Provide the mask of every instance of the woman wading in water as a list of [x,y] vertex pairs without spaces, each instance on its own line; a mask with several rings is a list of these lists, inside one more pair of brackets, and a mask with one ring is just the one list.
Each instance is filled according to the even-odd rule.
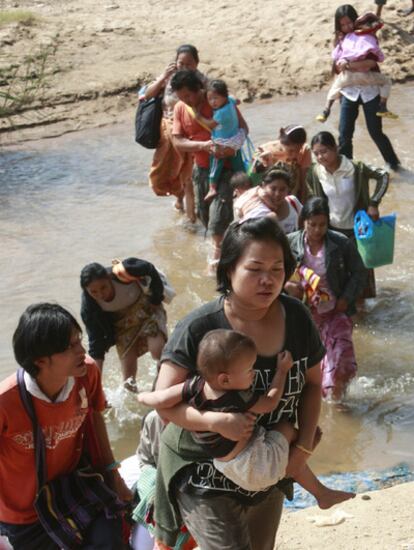
[[107,268],[97,263],[88,264],[81,270],[80,281],[82,291],[81,316],[87,330],[89,342],[89,354],[94,358],[101,370],[106,352],[115,344],[119,355],[125,388],[133,392],[137,392],[136,374],[138,358],[149,351],[155,360],[159,360],[164,345],[167,338],[166,315],[162,302],[164,295],[163,283],[155,267],[149,262],[135,258],[128,258],[120,262],[115,262],[112,267]]
[[172,76],[179,70],[190,70],[195,72],[204,84],[208,83],[206,77],[198,71],[199,57],[198,51],[193,45],[182,45],[177,49],[175,61],[169,64],[161,75],[145,89],[145,100],[163,94],[163,116],[161,124],[161,137],[160,142],[154,154],[149,176],[150,185],[155,193],[160,196],[173,195],[177,197],[175,207],[181,211],[184,207],[184,197],[185,199],[185,211],[190,223],[195,223],[196,219],[194,201],[194,195],[191,178],[193,163],[191,155],[178,150],[174,145],[172,135],[172,127],[174,107],[178,101],[178,97],[173,91],[170,84]]
[[341,400],[350,381],[356,374],[357,366],[352,338],[353,324],[350,316],[356,313],[355,302],[363,290],[366,280],[366,271],[361,258],[353,242],[342,234],[329,229],[329,207],[326,198],[312,197],[305,204],[301,213],[304,229],[290,234],[288,238],[292,252],[297,262],[298,281],[289,281],[284,288],[294,296],[303,299],[304,295],[327,351],[322,361],[322,389],[325,397],[330,397],[335,401]]
[[[281,293],[284,284],[293,272],[294,262],[286,237],[275,221],[267,217],[230,225],[225,235],[217,271],[219,297],[189,314],[176,327],[163,353],[157,388],[162,389],[184,381],[189,374],[195,373],[198,345],[206,333],[217,328],[234,329],[250,337],[258,349],[253,389],[261,394],[266,392],[275,373],[278,352],[289,351],[293,361],[279,406],[274,411],[259,418],[259,424],[267,428],[284,419],[298,425],[298,439],[290,454],[286,475],[293,476],[303,468],[312,451],[320,409],[321,395],[320,362],[325,352],[316,328],[306,308],[297,300]],[[278,486],[255,493],[243,490],[214,469],[212,461],[194,441],[190,431],[212,431],[234,441],[250,437],[256,421],[255,415],[205,411],[200,412],[185,403],[159,413],[170,421],[163,433],[159,462],[155,506],[156,537],[169,546],[173,546],[182,520],[202,550],[216,550],[223,547],[229,550],[273,550],[284,496]]]

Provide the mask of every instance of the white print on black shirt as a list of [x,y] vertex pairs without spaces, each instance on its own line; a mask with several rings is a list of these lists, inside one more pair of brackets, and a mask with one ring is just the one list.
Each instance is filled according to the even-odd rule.
[[257,495],[257,492],[248,491],[236,485],[214,468],[212,462],[198,462],[194,474],[189,477],[187,484],[192,487],[199,489],[205,489],[209,491],[215,491],[222,492],[224,491],[249,496]]
[[294,362],[292,367],[289,371],[284,393],[276,410],[268,415],[267,428],[283,419],[288,420],[296,417],[297,404],[302,390],[305,384],[305,375],[307,368],[308,358],[306,357]]
[[[305,383],[305,375],[309,358],[306,357],[294,362],[292,367],[288,373],[284,393],[276,410],[269,414],[260,417],[267,416],[266,426],[268,427],[280,421],[283,416],[286,420],[294,418],[296,413],[297,402]],[[271,383],[273,375],[270,369],[257,371],[254,390],[264,394],[268,389]]]

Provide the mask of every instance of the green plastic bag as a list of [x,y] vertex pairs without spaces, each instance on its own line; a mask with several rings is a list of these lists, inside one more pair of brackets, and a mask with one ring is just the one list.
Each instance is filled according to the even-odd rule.
[[358,250],[366,267],[373,268],[393,263],[395,234],[396,214],[385,216],[376,221],[372,220],[365,211],[361,210],[356,213],[354,221],[354,231]]

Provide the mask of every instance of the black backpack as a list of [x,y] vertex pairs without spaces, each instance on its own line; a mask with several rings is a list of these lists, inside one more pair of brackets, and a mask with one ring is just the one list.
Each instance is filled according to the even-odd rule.
[[147,100],[144,99],[140,101],[137,110],[135,120],[135,141],[144,147],[150,149],[154,149],[158,146],[160,139],[160,130],[162,115],[162,96],[160,95]]

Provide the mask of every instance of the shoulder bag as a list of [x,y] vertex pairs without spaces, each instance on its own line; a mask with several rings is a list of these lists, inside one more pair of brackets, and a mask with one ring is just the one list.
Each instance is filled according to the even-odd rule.
[[150,99],[141,99],[136,112],[135,123],[135,141],[144,147],[150,149],[156,149],[159,143],[161,134],[162,106],[162,96],[160,95]]
[[37,420],[32,398],[24,383],[24,370],[20,368],[17,372],[18,387],[21,399],[25,409],[32,422],[34,439],[35,463],[37,478],[37,494],[34,502],[34,506],[40,522],[50,537],[60,548],[69,549],[77,548],[83,544],[83,534],[95,518],[103,512],[109,517],[113,517],[125,510],[125,504],[119,500],[118,496],[107,486],[102,475],[94,470],[83,457],[75,470],[68,474],[60,476],[47,482],[46,448],[43,432]]

